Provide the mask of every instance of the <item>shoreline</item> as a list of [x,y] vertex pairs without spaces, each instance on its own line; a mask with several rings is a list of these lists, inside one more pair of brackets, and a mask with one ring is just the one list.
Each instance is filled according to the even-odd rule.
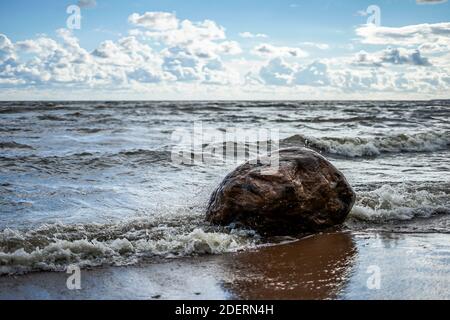
[[[33,273],[17,276],[0,276],[0,300],[21,299],[58,299],[67,300],[90,299],[128,299],[149,300],[153,299],[168,300],[180,299],[191,300],[203,300],[242,299],[246,300],[279,299],[339,299],[450,299],[450,263],[450,235],[437,233],[415,233],[405,234],[386,232],[360,232],[347,231],[318,234],[290,243],[241,252],[212,256],[186,257],[125,267],[107,267],[81,271],[81,290],[68,290],[66,284],[69,274],[52,272]],[[379,288],[368,288],[377,284],[375,276],[379,276]]]

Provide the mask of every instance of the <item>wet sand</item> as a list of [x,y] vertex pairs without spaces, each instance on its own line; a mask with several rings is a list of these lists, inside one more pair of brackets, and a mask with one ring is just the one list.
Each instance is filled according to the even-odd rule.
[[[0,299],[186,299],[190,300],[207,299],[450,299],[450,234],[429,233],[423,234],[340,232],[315,235],[295,242],[251,251],[215,256],[207,256],[175,259],[129,267],[110,267],[91,270],[82,270],[81,277],[82,290],[72,291],[66,288],[67,273],[38,273],[0,278]],[[369,288],[367,284],[374,284],[373,271],[379,272],[379,288]]]

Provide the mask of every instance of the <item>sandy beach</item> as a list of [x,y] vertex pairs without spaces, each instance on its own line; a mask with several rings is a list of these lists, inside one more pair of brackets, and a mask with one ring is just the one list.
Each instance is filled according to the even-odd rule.
[[[185,299],[189,300],[220,299],[450,299],[450,263],[450,234],[419,234],[346,232],[335,232],[315,235],[295,242],[238,253],[175,259],[158,263],[144,264],[129,267],[82,270],[82,289],[77,291],[68,290],[66,286],[67,273],[34,273],[21,276],[8,276],[0,278],[0,299],[140,299],[144,300],[159,299]],[[380,272],[380,289],[369,289],[367,283],[373,272],[374,265]]]

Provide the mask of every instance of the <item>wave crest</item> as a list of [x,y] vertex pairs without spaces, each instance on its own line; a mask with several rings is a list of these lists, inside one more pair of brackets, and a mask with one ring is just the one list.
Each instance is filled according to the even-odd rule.
[[374,157],[384,153],[415,152],[429,152],[447,149],[450,144],[450,132],[423,132],[414,134],[400,134],[383,137],[366,138],[354,137],[326,137],[318,138],[301,135],[296,135],[283,140],[281,144],[288,145],[296,145],[300,144],[328,154],[343,156],[352,158],[359,157]]
[[[55,225],[44,226],[36,230],[22,231],[7,229],[0,233],[0,275],[9,274],[18,274],[36,271],[64,271],[69,265],[74,264],[82,268],[106,265],[120,266],[133,264],[147,259],[158,258],[170,258],[186,256],[209,254],[218,254],[237,251],[255,246],[259,240],[254,232],[244,230],[227,232],[223,230],[210,230],[200,227],[183,228],[164,224],[151,226],[144,223],[135,221],[116,225],[79,225],[75,226]],[[177,222],[183,226],[187,224]]]
[[358,192],[357,198],[357,202],[348,217],[371,222],[383,222],[397,220],[410,220],[417,217],[426,218],[430,217],[436,214],[450,213],[448,206],[448,194],[443,191],[415,190],[403,185],[399,186],[382,185],[382,186],[372,191]]

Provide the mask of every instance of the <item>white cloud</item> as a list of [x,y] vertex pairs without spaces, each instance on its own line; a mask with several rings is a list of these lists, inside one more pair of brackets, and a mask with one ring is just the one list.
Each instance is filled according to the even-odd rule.
[[[446,68],[438,67],[427,64],[423,57],[415,55],[414,50],[387,48],[389,49],[369,54],[363,50],[350,60],[338,58],[319,60],[306,64],[285,61],[281,58],[272,59],[261,67],[258,73],[251,73],[246,75],[247,82],[255,86],[260,82],[264,85],[292,88],[292,90],[305,90],[301,88],[318,88],[324,92],[332,89],[335,94],[338,92],[347,97],[356,95],[360,98],[375,97],[384,99],[388,96],[397,96],[401,98],[401,93],[406,94],[410,97],[443,94],[450,88],[450,67],[448,62]],[[415,66],[426,64],[427,68],[418,68]],[[372,68],[359,68],[363,65]]]
[[372,57],[370,54],[363,50],[361,50],[361,51],[355,54],[354,58],[351,63],[351,64],[355,66],[372,67],[381,67],[382,65],[379,61],[379,59],[377,58]]
[[303,68],[299,68],[293,75],[293,84],[297,85],[318,86],[327,86],[331,84],[331,80],[330,78],[327,64],[323,63],[319,61],[316,61]]
[[187,53],[183,50],[176,48],[166,50],[165,55],[163,66],[164,70],[175,76],[178,81],[190,81],[201,80],[201,68],[199,68],[199,63],[198,59],[194,56]]
[[272,85],[289,85],[292,81],[292,77],[294,72],[295,72],[294,68],[285,62],[280,58],[276,58],[269,61],[267,65],[263,66],[259,72],[259,75],[265,84]]
[[82,87],[109,86],[129,86],[133,81],[146,82],[158,82],[175,78],[161,69],[162,59],[147,45],[140,43],[133,37],[123,38],[116,42],[106,41],[102,43],[91,53],[80,47],[79,42],[69,30],[63,29],[57,31],[61,42],[45,37],[15,43],[16,50],[27,54],[26,58],[16,64],[14,68],[9,68],[8,79],[19,79],[23,85],[46,85],[51,86],[61,84],[70,84]]
[[308,53],[303,50],[299,48],[282,46],[276,46],[269,44],[265,43],[257,46],[252,50],[253,54],[264,57],[288,57],[303,58],[308,56]]
[[[19,82],[25,86],[45,86],[49,87],[67,84],[77,87],[114,88],[142,88],[142,85],[155,83],[168,84],[178,82],[192,82],[212,84],[216,85],[239,81],[239,72],[227,68],[222,62],[222,57],[237,55],[242,52],[238,42],[226,40],[225,29],[210,20],[195,22],[187,20],[179,21],[174,14],[156,12],[152,13],[147,12],[143,15],[132,14],[128,20],[143,29],[134,29],[128,37],[123,37],[116,41],[106,40],[99,44],[95,50],[89,52],[80,47],[78,40],[71,31],[64,29],[56,31],[60,41],[44,36],[13,43],[5,36],[0,36],[0,69],[2,73],[0,84],[7,85]],[[20,52],[21,60],[16,57],[16,51]],[[155,39],[161,42],[155,47]]]
[[13,59],[15,60],[16,56],[15,55],[15,50],[13,45],[9,38],[6,35],[0,34],[0,62],[3,62],[8,60]]
[[[155,23],[148,24],[148,20],[144,23],[140,24],[145,29],[141,30],[137,29],[131,30],[131,34],[142,38],[146,40],[156,41],[165,46],[171,48],[181,48],[190,54],[203,59],[216,59],[220,54],[229,55],[235,55],[241,53],[241,49],[238,43],[234,41],[226,41],[225,29],[221,26],[217,25],[214,21],[208,20],[197,22],[193,22],[189,20],[179,21],[174,14],[170,14],[170,20],[174,21],[171,23],[164,23],[155,25]],[[136,20],[137,13],[130,16],[129,20]],[[144,16],[150,17],[152,13],[146,13]],[[159,12],[157,16],[162,16]]]
[[395,69],[389,68],[356,68],[343,64],[334,64],[334,68],[329,71],[333,86],[338,86],[346,93],[351,93],[356,91],[367,94],[371,96],[378,96],[383,98],[383,94],[406,94],[410,97],[418,94],[423,96],[436,94],[440,92],[442,93],[448,90],[450,83],[446,80],[450,73],[450,69],[444,70],[436,67],[418,68],[412,65],[402,65]]
[[126,91],[133,98],[164,98],[177,97],[197,99],[208,98],[310,98],[345,97],[349,98],[402,97],[408,92],[408,98],[446,96],[450,86],[450,53],[447,41],[450,33],[446,23],[438,24],[426,24],[425,28],[414,26],[371,29],[367,26],[358,27],[357,32],[363,42],[391,47],[371,52],[363,51],[329,59],[313,60],[303,48],[328,49],[328,45],[321,43],[303,42],[298,47],[280,46],[264,43],[257,45],[248,52],[258,56],[244,55],[238,42],[228,40],[224,27],[211,20],[195,21],[178,19],[173,13],[146,13],[141,15],[137,14],[131,15],[129,20],[134,26],[127,37],[100,42],[92,52],[84,49],[71,31],[64,29],[58,30],[56,39],[43,35],[23,41],[13,42],[5,35],[0,35],[0,78],[1,98],[12,97],[8,92],[47,92],[48,98],[57,99],[57,92],[95,92],[95,98],[100,98],[100,92],[104,92],[107,99],[113,94]]
[[363,50],[357,53],[353,59],[352,64],[356,66],[373,67],[380,67],[385,66],[389,64],[394,65],[404,65],[427,66],[432,66],[428,58],[422,56],[420,50],[416,49],[390,48],[390,47],[384,50],[370,54]]
[[239,33],[239,36],[243,38],[267,38],[268,36],[266,34],[258,33],[255,34],[250,32],[241,32],[243,33]]
[[360,41],[365,44],[383,45],[412,46],[419,47],[422,51],[431,52],[450,51],[450,22],[442,22],[444,23],[411,25],[402,27],[378,27],[372,24],[365,25],[361,26],[356,29],[356,34],[361,37]]
[[[225,83],[229,81],[228,77],[234,77],[234,73],[229,70],[224,70],[221,60],[223,56],[239,55],[242,51],[238,43],[234,41],[230,41],[226,39],[225,29],[214,22],[210,20],[195,22],[188,20],[178,20],[175,15],[170,14],[171,20],[176,19],[177,23],[172,23],[170,28],[161,27],[155,28],[154,24],[149,25],[148,23],[141,24],[144,30],[133,30],[132,34],[142,38],[144,40],[156,41],[166,48],[162,50],[163,62],[162,67],[164,71],[172,75],[179,81],[197,81],[204,82]],[[135,14],[128,19],[131,21],[135,20]],[[145,16],[151,16],[148,12]]]
[[294,64],[290,64],[284,61],[280,58],[275,58],[270,61],[259,70],[259,75],[265,84],[272,85],[282,85],[321,86],[325,86],[331,83],[328,72],[328,68],[326,64],[319,61],[315,61],[305,66]]
[[147,28],[152,30],[156,30],[161,31],[165,30],[178,29],[179,22],[175,15],[176,14],[165,12],[147,12],[142,15],[135,13],[129,16],[129,22],[134,25]]
[[230,55],[237,55],[241,53],[242,53],[242,49],[240,47],[239,43],[238,43],[234,41],[223,41],[225,42],[221,42],[218,47],[218,51],[223,54]]
[[403,64],[408,64],[420,66],[427,66],[431,65],[428,59],[422,56],[419,50],[409,50],[394,48],[389,48],[384,50],[381,58],[381,62],[385,63],[398,64],[396,65]]
[[196,43],[217,41],[226,39],[225,30],[224,28],[218,25],[213,21],[209,20],[205,20],[201,22],[193,22],[188,20],[184,20],[179,23],[177,28],[154,31],[154,30],[135,31],[149,39],[160,41],[169,46],[175,46],[180,45],[187,46]]
[[54,40],[50,38],[46,37],[40,37],[33,40],[26,40],[17,42],[15,46],[18,50],[30,53],[35,53],[37,56],[42,57],[50,55],[59,49],[58,43]]

